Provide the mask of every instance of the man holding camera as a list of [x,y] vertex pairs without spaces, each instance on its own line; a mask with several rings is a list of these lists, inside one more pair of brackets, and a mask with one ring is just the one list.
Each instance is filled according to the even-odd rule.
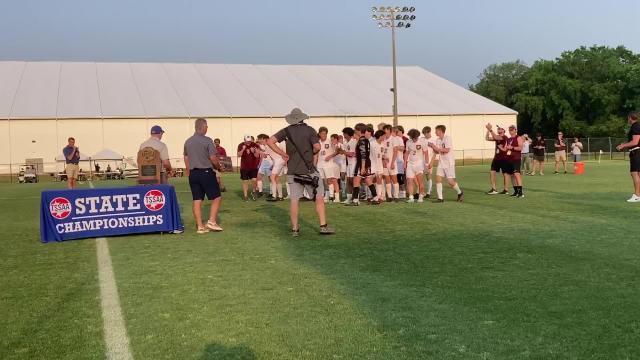
[[[324,186],[320,180],[318,171],[314,165],[314,158],[320,150],[320,146],[318,134],[315,130],[303,122],[310,117],[295,107],[285,118],[289,125],[269,138],[267,142],[269,147],[287,162],[288,171],[287,179],[291,192],[290,197],[291,201],[290,214],[292,229],[292,236],[297,237],[300,231],[298,220],[299,200],[303,195],[305,189],[315,197],[315,204],[320,222],[320,233],[325,235],[334,234],[334,230],[327,225],[324,200]],[[286,140],[286,152],[279,148],[276,144]]]

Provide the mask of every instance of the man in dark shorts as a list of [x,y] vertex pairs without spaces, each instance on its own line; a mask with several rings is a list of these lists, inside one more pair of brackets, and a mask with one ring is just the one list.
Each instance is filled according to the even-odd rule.
[[630,173],[633,181],[634,189],[634,194],[626,201],[633,203],[640,202],[640,122],[638,122],[640,115],[638,112],[629,114],[628,121],[631,126],[628,135],[628,142],[621,144],[616,147],[618,151],[629,150],[630,168]]
[[252,189],[251,196],[252,200],[256,201],[257,183],[258,171],[261,160],[262,153],[259,145],[252,140],[252,136],[248,135],[244,135],[244,141],[238,145],[237,154],[241,159],[240,174],[242,182],[243,194],[243,200],[248,202],[248,195],[249,181],[252,181]]
[[[485,138],[486,140],[495,142],[495,149],[493,161],[492,160],[490,171],[490,177],[491,189],[487,193],[487,195],[508,194],[508,182],[509,177],[508,175],[511,171],[512,164],[507,155],[505,130],[501,127],[497,125],[497,134],[493,131],[491,123],[486,125],[487,131]],[[503,191],[497,193],[496,186],[496,177],[498,172],[502,172],[503,176]]]
[[[324,198],[324,187],[317,170],[314,165],[314,159],[321,150],[317,131],[303,122],[310,117],[296,107],[285,118],[289,126],[279,131],[268,139],[267,144],[273,151],[282,157],[287,164],[287,180],[290,190],[290,217],[292,228],[292,236],[297,237],[300,230],[298,221],[299,201],[304,195],[305,190],[311,194],[315,194],[315,205],[320,224],[320,234],[326,235],[335,234],[334,230],[327,225]],[[286,153],[276,144],[286,140]]]
[[536,136],[531,145],[533,152],[534,158],[532,171],[531,171],[530,175],[534,176],[538,167],[540,175],[544,175],[544,170],[545,154],[546,148],[545,141],[541,133],[539,131]]
[[506,145],[508,160],[511,164],[508,170],[508,174],[512,176],[512,180],[514,191],[511,197],[524,198],[521,171],[521,153],[524,142],[524,139],[518,135],[516,125],[509,125],[509,136],[506,140]]
[[[216,222],[218,212],[221,202],[221,195],[214,169],[220,170],[220,166],[214,144],[212,139],[206,136],[208,128],[206,119],[198,118],[195,122],[195,134],[186,140],[184,146],[184,159],[186,170],[192,194],[193,202],[192,210],[197,226],[197,233],[202,234],[206,233],[210,230],[218,232],[223,230]],[[211,201],[211,209],[209,219],[205,225],[203,224],[201,206],[205,196]]]

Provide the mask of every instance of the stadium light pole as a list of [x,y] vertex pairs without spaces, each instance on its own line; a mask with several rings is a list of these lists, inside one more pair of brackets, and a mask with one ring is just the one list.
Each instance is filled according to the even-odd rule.
[[411,22],[415,20],[416,16],[411,13],[415,12],[415,7],[389,7],[381,6],[379,7],[372,7],[372,20],[377,22],[378,28],[391,28],[392,50],[393,87],[390,89],[393,93],[393,125],[398,126],[398,104],[397,71],[396,46],[396,29],[407,29],[411,27]]

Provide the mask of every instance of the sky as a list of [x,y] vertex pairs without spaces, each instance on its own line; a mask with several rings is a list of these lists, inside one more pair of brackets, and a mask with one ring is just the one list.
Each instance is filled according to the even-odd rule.
[[399,31],[397,35],[398,65],[418,65],[463,86],[477,82],[479,73],[490,64],[520,59],[530,64],[539,59],[554,59],[563,51],[591,45],[624,46],[640,54],[640,0],[634,0],[415,0],[411,2],[373,2],[365,0],[283,0],[279,1],[159,0],[0,0],[0,60],[54,61],[158,62],[244,63],[249,64],[336,64],[391,65],[391,37],[389,29],[379,29],[371,18],[371,6],[415,6],[416,19],[411,28]]

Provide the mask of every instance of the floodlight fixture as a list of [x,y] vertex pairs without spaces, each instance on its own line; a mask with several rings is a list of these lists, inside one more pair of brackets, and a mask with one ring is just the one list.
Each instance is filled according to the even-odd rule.
[[375,7],[376,6],[372,7],[371,11],[372,9],[372,12],[376,13],[374,12],[377,12],[377,8]]
[[416,10],[415,7],[410,7],[409,10],[409,12],[414,12]]

